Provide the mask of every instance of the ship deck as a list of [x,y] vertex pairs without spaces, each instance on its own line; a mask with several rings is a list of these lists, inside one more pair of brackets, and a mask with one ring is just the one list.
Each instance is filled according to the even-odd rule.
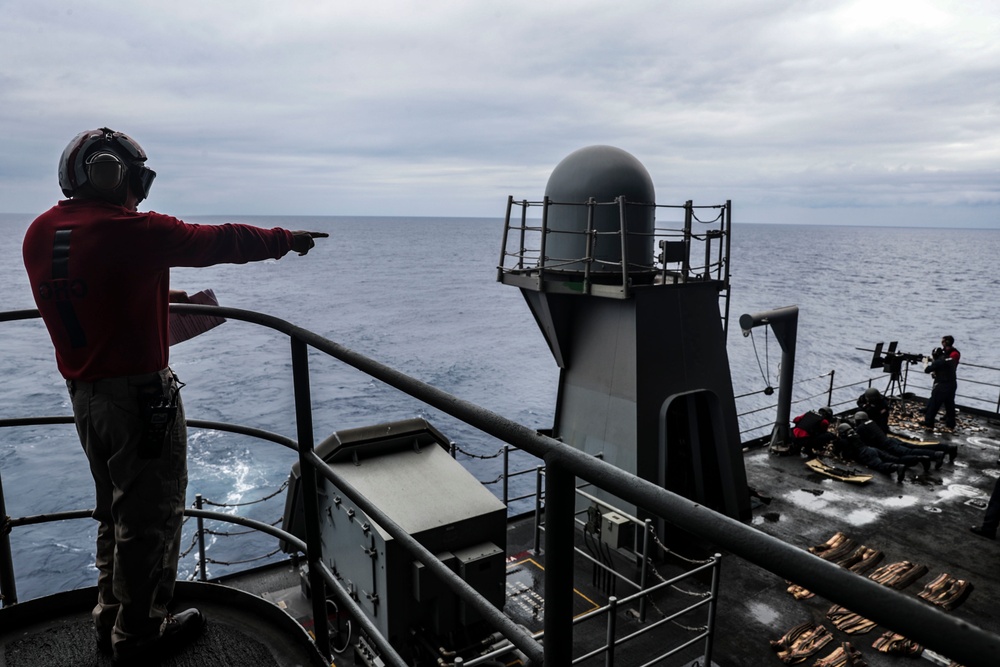
[[[1000,633],[1000,620],[994,607],[1000,596],[1000,577],[997,568],[1000,544],[971,533],[969,528],[982,522],[985,506],[1000,471],[1000,426],[995,419],[962,413],[955,432],[924,433],[913,418],[894,420],[893,431],[905,436],[959,445],[957,460],[925,475],[918,465],[901,485],[888,475],[877,473],[867,484],[853,484],[821,475],[806,467],[804,457],[775,457],[764,448],[747,451],[745,461],[750,486],[771,501],[753,509],[753,526],[803,550],[826,542],[838,532],[865,546],[881,551],[885,556],[880,565],[905,561],[927,567],[927,573],[900,591],[907,596],[916,596],[941,573],[971,583],[972,591],[964,601],[948,613],[990,632]],[[821,623],[832,633],[834,640],[803,664],[810,664],[846,640],[860,650],[871,667],[909,663],[908,658],[880,653],[871,646],[888,629],[878,626],[864,633],[849,634],[837,629],[826,615],[833,603],[818,597],[799,600],[787,591],[789,584],[773,574],[735,558],[725,558],[723,566],[716,663],[724,667],[750,667],[782,664],[768,645],[801,622]],[[923,656],[935,664],[949,665],[927,650]]]
[[[804,550],[824,543],[838,533],[884,554],[881,565],[906,561],[927,567],[925,573],[901,591],[914,597],[941,573],[971,583],[973,591],[948,613],[1000,635],[1000,619],[992,612],[1000,591],[996,564],[1000,544],[972,534],[968,527],[981,522],[987,498],[1000,472],[1000,424],[995,419],[962,414],[956,433],[925,434],[906,421],[894,425],[898,434],[958,444],[958,459],[926,475],[918,465],[902,484],[878,472],[866,484],[854,484],[814,473],[800,456],[772,456],[765,448],[749,448],[744,457],[750,486],[767,501],[755,505],[752,518],[754,527]],[[164,667],[261,664],[288,665],[319,664],[299,628],[284,627],[270,615],[279,608],[281,619],[295,618],[308,626],[309,603],[302,596],[297,569],[287,563],[226,578],[222,586],[179,582],[178,605],[198,604],[209,616],[208,632],[186,651],[163,659]],[[846,641],[860,651],[871,667],[901,665],[910,659],[878,652],[872,645],[887,629],[877,626],[863,633],[849,634],[836,628],[826,615],[833,603],[816,596],[799,600],[788,592],[789,583],[764,569],[723,553],[712,662],[720,667],[748,667],[781,665],[769,643],[803,621],[824,625],[833,639],[802,664],[812,664]],[[91,588],[20,604],[22,618],[17,629],[6,626],[0,634],[0,666],[15,667],[30,665],[107,665],[111,659],[97,652],[90,631],[89,611],[94,594]],[[508,613],[531,630],[540,629],[545,607],[541,592],[546,564],[545,555],[533,553],[533,522],[526,516],[511,523],[508,539]],[[701,613],[666,621],[654,631],[617,649],[615,665],[644,665],[669,646],[684,642],[705,619]],[[689,589],[709,586],[706,578],[668,588],[654,597],[642,621],[635,603],[621,605],[616,616],[618,638],[653,624],[689,601]],[[607,603],[611,589],[609,578],[596,575],[590,562],[575,559],[576,614]],[[604,644],[603,625],[579,625],[574,632],[574,656]],[[698,642],[657,665],[701,665],[705,642]],[[614,553],[615,569],[632,577],[638,569],[622,552]],[[337,666],[358,665],[350,649],[333,656]],[[658,574],[669,579],[684,568],[660,561]],[[945,666],[951,662],[926,650],[923,657]],[[618,585],[614,593],[622,598],[632,591]],[[604,664],[603,654],[581,664]],[[265,613],[247,598],[264,603]],[[334,647],[346,637],[333,637]]]

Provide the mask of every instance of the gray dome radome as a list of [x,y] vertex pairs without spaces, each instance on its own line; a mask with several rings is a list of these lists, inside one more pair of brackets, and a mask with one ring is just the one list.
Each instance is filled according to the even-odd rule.
[[592,255],[595,261],[590,270],[598,273],[605,272],[621,273],[622,243],[617,233],[620,228],[620,213],[618,205],[610,205],[620,196],[630,203],[626,208],[627,229],[629,233],[627,244],[627,257],[632,270],[641,270],[652,265],[655,192],[651,177],[643,165],[630,153],[612,146],[598,145],[583,148],[571,153],[555,167],[547,182],[545,194],[553,204],[548,211],[548,228],[551,232],[546,241],[547,266],[564,271],[583,272],[585,262],[575,261],[559,266],[568,260],[578,260],[586,257],[587,206],[566,204],[583,204],[591,198],[604,205],[595,208],[594,229],[598,232],[614,232],[597,236]]

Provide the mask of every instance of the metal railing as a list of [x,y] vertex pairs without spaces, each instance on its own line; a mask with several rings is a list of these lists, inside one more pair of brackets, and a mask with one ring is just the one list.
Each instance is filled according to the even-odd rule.
[[[799,413],[822,406],[828,406],[836,413],[856,408],[858,398],[867,388],[885,383],[888,376],[884,374],[868,376],[845,384],[835,384],[836,371],[832,370],[820,375],[795,381],[793,388],[792,406],[800,406]],[[990,377],[1000,378],[1000,369],[988,366],[963,363],[959,368],[974,369],[977,376],[959,377],[959,390],[955,397],[964,407],[982,415],[1000,418],[1000,381],[980,379]],[[777,409],[777,402],[760,399],[770,395],[767,390],[758,390],[736,396],[741,439],[745,441],[769,434],[773,426]],[[909,365],[902,368],[899,389],[906,397],[930,396],[934,379],[922,372],[911,375]],[[971,387],[976,393],[964,387]]]
[[[541,201],[508,199],[498,269],[497,280],[506,284],[550,290],[564,288],[575,293],[593,294],[615,298],[628,298],[633,285],[642,282],[673,284],[715,280],[719,288],[724,331],[728,328],[730,279],[730,263],[732,206],[730,201],[717,205],[695,205],[690,200],[681,205],[630,202],[621,196],[612,201],[558,202],[546,197]],[[584,229],[570,229],[553,226],[550,222],[552,214],[586,208],[586,224]],[[656,220],[649,230],[640,229],[635,219],[643,215],[674,214],[680,212],[683,220]],[[582,240],[572,245],[580,250],[569,257],[552,256],[553,241]],[[617,225],[601,230],[595,223],[598,213],[617,208]],[[610,260],[598,251],[600,242],[617,240]],[[527,217],[531,208],[541,208],[540,219]],[[634,244],[649,251],[638,257]],[[706,219],[700,218],[706,211],[712,215]],[[704,228],[699,233],[695,222]]]
[[[572,663],[573,568],[549,568],[545,577],[544,646],[510,620],[330,468],[314,451],[308,356],[310,349],[324,353],[441,411],[545,461],[545,555],[553,562],[569,562],[573,559],[577,484],[578,479],[607,491],[740,558],[802,586],[873,621],[909,637],[917,637],[926,646],[970,667],[993,665],[1000,663],[999,637],[788,544],[526,427],[350,350],[319,335],[274,317],[243,310],[193,305],[173,305],[176,312],[216,315],[269,327],[290,339],[299,460],[303,490],[306,536],[304,541],[266,524],[226,514],[188,509],[186,515],[244,524],[291,543],[305,554],[313,595],[313,618],[324,618],[327,590],[373,639],[387,664],[406,665],[398,654],[380,634],[322,560],[319,515],[316,490],[321,476],[332,482],[366,514],[524,654],[532,665],[567,665]],[[31,523],[89,516],[87,511],[67,512],[38,517],[7,518],[0,487],[0,515],[5,519],[0,541],[0,593],[17,601],[9,544],[10,529]],[[0,419],[0,428],[32,424],[69,424],[67,416]],[[331,655],[327,624],[316,623],[316,646],[326,656]],[[0,322],[36,318],[37,310],[0,313]],[[247,432],[243,427],[215,424],[219,429]],[[269,433],[270,440],[283,438]]]

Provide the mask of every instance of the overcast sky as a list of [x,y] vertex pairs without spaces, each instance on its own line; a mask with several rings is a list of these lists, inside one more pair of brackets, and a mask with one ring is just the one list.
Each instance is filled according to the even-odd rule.
[[607,143],[636,155],[653,177],[658,203],[716,204],[732,199],[735,221],[1000,227],[1000,4],[994,0],[804,1],[622,0],[306,1],[206,0],[69,2],[65,0],[0,0],[0,212],[41,212],[60,197],[56,179],[57,157],[77,132],[104,125],[126,132],[142,143],[158,176],[145,207],[172,214],[503,216],[507,198],[540,200],[554,165],[579,147]]

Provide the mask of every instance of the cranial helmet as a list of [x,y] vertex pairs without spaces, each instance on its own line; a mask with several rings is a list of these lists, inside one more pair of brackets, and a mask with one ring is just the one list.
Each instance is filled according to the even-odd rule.
[[832,410],[828,407],[824,406],[819,408],[817,412],[825,418],[829,419],[833,414]]
[[855,423],[861,424],[869,419],[868,414],[862,411],[860,411],[855,413],[854,417]]
[[105,128],[81,132],[67,145],[59,161],[59,184],[65,196],[74,197],[85,195],[94,196],[118,204],[124,203],[130,187],[139,202],[146,198],[156,173],[144,165],[147,157],[140,145],[126,134]]
[[837,427],[837,432],[840,434],[844,434],[850,431],[851,429],[850,425],[842,422]]
[[864,391],[864,396],[870,399],[876,398],[881,395],[878,389],[873,387],[869,388]]

